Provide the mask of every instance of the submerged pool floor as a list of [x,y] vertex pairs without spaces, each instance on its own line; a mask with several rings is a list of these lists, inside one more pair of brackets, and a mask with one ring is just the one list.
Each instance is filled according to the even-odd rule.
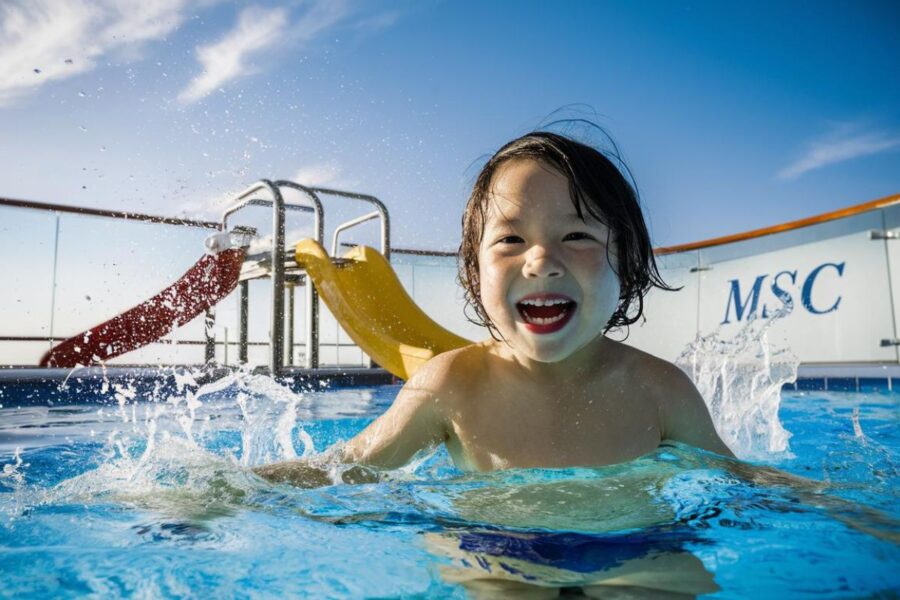
[[[900,591],[897,394],[785,392],[779,415],[790,434],[790,450],[743,469],[720,457],[677,443],[631,462],[597,469],[511,470],[479,475],[459,472],[442,449],[403,469],[382,474],[378,483],[349,485],[341,482],[341,468],[320,453],[357,433],[392,402],[399,387],[331,389],[295,393],[262,376],[241,375],[199,388],[186,379],[178,388],[154,396],[117,383],[98,393],[69,398],[59,406],[5,406],[0,409],[0,597],[72,597],[76,596],[382,598],[513,597],[531,592],[599,595],[611,583],[635,597],[659,597],[662,590],[714,598],[893,597]],[[251,473],[249,466],[305,454],[317,457],[338,483],[313,490],[266,483]]]

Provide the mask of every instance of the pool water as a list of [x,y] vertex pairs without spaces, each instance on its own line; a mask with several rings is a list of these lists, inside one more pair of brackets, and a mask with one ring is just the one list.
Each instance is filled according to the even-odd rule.
[[[748,598],[895,597],[900,591],[897,394],[784,392],[778,417],[790,435],[790,449],[741,469],[741,464],[677,443],[630,462],[597,469],[534,469],[475,474],[457,471],[443,449],[418,458],[404,469],[381,474],[378,483],[347,484],[326,450],[353,436],[388,406],[399,390],[397,386],[293,391],[265,377],[239,373],[203,387],[181,374],[177,389],[148,393],[126,383],[111,384],[90,393],[53,389],[53,406],[41,406],[34,392],[26,406],[6,394],[0,413],[0,597],[68,597],[72,596],[378,598],[546,597],[581,594],[614,597],[673,597]],[[336,483],[312,490],[271,484],[253,475],[249,466],[305,455],[323,466]]]

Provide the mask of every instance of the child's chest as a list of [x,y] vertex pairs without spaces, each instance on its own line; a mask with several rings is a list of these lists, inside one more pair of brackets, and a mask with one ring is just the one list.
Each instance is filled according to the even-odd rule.
[[491,470],[501,468],[600,466],[628,461],[655,450],[662,439],[655,402],[651,399],[605,386],[594,386],[572,390],[561,387],[550,389],[523,389],[484,393],[468,399],[467,410],[459,410],[454,416],[447,446],[456,463],[480,470]]

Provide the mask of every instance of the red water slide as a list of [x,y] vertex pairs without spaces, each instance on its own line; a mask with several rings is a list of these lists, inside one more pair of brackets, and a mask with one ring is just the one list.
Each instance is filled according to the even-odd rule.
[[218,253],[205,255],[173,284],[152,298],[97,326],[81,333],[55,346],[41,360],[41,366],[69,368],[103,362],[158,340],[178,327],[184,325],[228,295],[237,285],[245,251],[241,248],[229,248]]

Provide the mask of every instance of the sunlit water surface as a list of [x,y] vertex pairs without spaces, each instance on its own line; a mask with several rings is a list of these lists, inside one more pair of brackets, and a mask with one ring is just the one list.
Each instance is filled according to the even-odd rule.
[[[340,480],[343,468],[322,452],[353,436],[390,404],[399,387],[340,389],[294,393],[265,377],[241,374],[201,388],[183,375],[180,390],[143,397],[128,385],[116,385],[66,406],[0,408],[0,595],[4,597],[130,596],[301,597],[508,597],[528,591],[603,594],[598,585],[614,585],[628,597],[660,597],[660,590],[719,598],[891,596],[900,589],[897,488],[897,395],[787,393],[780,404],[780,422],[791,435],[789,450],[756,461],[814,481],[806,483],[733,470],[733,462],[687,446],[672,445],[628,463],[598,469],[510,470],[487,474],[462,473],[441,449],[404,469],[383,474],[379,483],[347,485]],[[337,483],[314,490],[271,484],[253,475],[248,466],[305,455],[319,461]]]

